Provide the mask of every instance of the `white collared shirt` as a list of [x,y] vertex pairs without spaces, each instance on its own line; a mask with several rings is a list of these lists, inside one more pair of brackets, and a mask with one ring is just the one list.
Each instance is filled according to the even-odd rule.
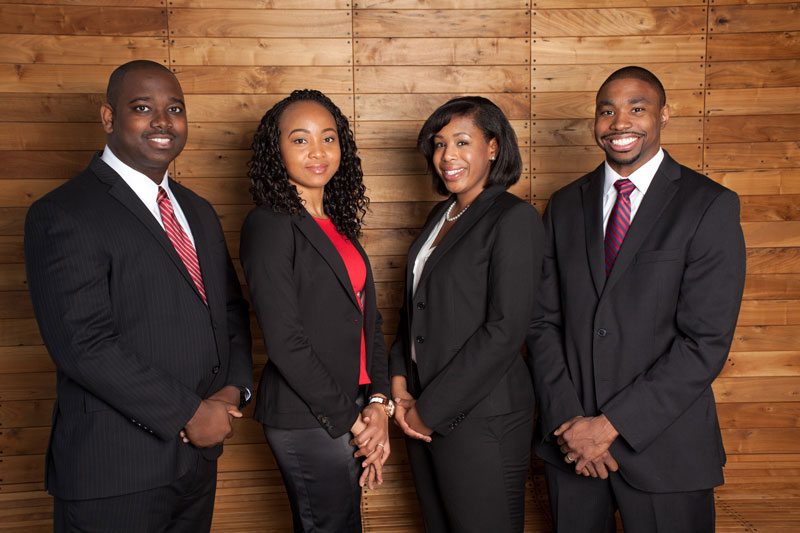
[[194,246],[195,244],[189,224],[178,202],[169,187],[168,172],[165,173],[160,186],[153,182],[149,177],[125,164],[112,151],[106,144],[101,159],[107,164],[120,175],[120,176],[139,198],[161,226],[164,227],[157,200],[159,186],[165,190],[172,204],[174,212],[178,221]]
[[[635,186],[635,190],[630,194],[631,208],[631,223],[664,157],[663,149],[659,148],[658,152],[647,162],[627,177]],[[604,181],[603,210],[603,224],[604,232],[617,198],[617,191],[613,184],[619,179],[624,178],[615,172],[606,161],[604,165],[605,176]]]

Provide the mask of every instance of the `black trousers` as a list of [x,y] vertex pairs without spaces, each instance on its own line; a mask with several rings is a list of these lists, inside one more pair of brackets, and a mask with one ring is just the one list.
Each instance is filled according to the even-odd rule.
[[715,533],[715,512],[713,489],[672,493],[653,493],[641,491],[629,485],[618,472],[611,473],[609,479],[587,478],[546,463],[545,469],[555,529],[559,533],[616,533],[614,514],[618,508],[625,533]]
[[[299,429],[286,429],[264,426],[264,433],[278,465],[289,497],[293,520],[294,533],[361,533],[361,487],[357,484],[362,471],[361,464],[363,458],[356,459],[352,456],[358,449],[348,443],[353,436],[348,432],[334,440],[323,428]],[[356,404],[364,406],[363,387],[356,400]]]
[[278,464],[288,495],[292,512],[294,533],[361,533],[360,501],[361,491],[358,481],[361,471],[360,461],[352,456],[358,448],[348,445],[352,436],[349,432],[334,440],[323,428],[303,429],[282,429],[264,426],[265,435]]
[[434,434],[431,443],[406,438],[407,451],[427,533],[503,533],[523,531],[525,482],[530,460],[533,413],[529,411],[517,411],[511,413],[489,417],[467,417],[456,429],[446,436]]
[[139,533],[198,533],[210,531],[215,497],[217,470],[217,460],[209,461],[198,453],[196,467],[185,475],[169,485],[135,493],[112,497],[84,500],[65,500],[54,497],[54,532]]

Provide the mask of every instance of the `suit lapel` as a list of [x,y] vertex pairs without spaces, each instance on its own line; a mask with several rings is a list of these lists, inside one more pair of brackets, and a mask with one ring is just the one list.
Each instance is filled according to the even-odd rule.
[[345,265],[337,249],[319,225],[310,214],[304,212],[301,214],[292,216],[292,221],[304,235],[311,244],[320,254],[329,265],[354,305],[360,309],[360,305],[356,298],[350,278]]
[[117,173],[96,155],[91,163],[90,167],[100,180],[109,185],[109,194],[116,199],[141,222],[163,249],[174,265],[200,299],[200,294],[195,285],[184,264],[164,230],[140,199]]
[[680,166],[665,152],[665,156],[650,185],[636,213],[622,244],[606,284],[606,291],[610,291],[617,282],[621,278],[639,250],[662,213],[678,189],[677,181],[680,176]]
[[408,263],[406,267],[406,282],[405,287],[409,292],[408,296],[411,297],[411,292],[413,288],[413,274],[414,262],[422,246],[426,241],[442,216],[447,207],[452,203],[452,199],[448,199],[434,207],[425,225],[420,233],[412,243],[408,252]]
[[[441,259],[453,245],[459,241],[469,230],[486,212],[491,206],[499,195],[505,191],[504,187],[495,185],[484,190],[467,210],[452,227],[437,246],[426,262],[418,284],[419,288]],[[429,223],[431,229],[426,228],[426,240],[430,232],[443,214],[439,213],[438,217],[432,217]],[[409,255],[409,260],[416,257]],[[419,241],[424,242],[421,235]],[[443,204],[449,206],[451,202]]]
[[604,166],[602,163],[581,187],[584,217],[585,240],[588,262],[595,287],[598,297],[602,294],[606,281],[604,251],[604,236],[602,222],[602,204],[604,177]]

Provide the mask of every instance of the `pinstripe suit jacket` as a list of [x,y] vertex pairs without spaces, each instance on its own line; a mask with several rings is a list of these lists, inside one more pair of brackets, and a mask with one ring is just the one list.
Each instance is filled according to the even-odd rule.
[[217,216],[209,203],[175,182],[169,184],[187,218],[194,238],[208,300],[207,307],[163,229],[120,176],[96,156],[82,173],[33,204],[28,213],[25,228],[26,267],[32,301],[42,337],[57,368],[57,397],[47,458],[46,485],[51,493],[63,499],[100,498],[163,486],[184,475],[199,453],[216,459],[222,446],[201,451],[180,442],[179,433],[204,398],[229,384],[250,386],[252,380],[248,307],[242,296]]

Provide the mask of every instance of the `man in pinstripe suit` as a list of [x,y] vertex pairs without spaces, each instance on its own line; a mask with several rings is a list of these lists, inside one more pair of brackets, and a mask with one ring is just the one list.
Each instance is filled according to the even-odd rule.
[[217,216],[209,203],[167,177],[168,166],[181,151],[186,141],[187,123],[182,90],[174,74],[156,62],[134,61],[119,67],[111,76],[101,117],[108,144],[79,175],[33,204],[26,219],[25,248],[27,274],[36,316],[44,342],[57,368],[57,392],[46,466],[46,487],[54,497],[54,531],[209,531],[216,483],[216,464],[223,440],[232,434],[231,418],[240,417],[252,380],[248,307],[243,299]]

